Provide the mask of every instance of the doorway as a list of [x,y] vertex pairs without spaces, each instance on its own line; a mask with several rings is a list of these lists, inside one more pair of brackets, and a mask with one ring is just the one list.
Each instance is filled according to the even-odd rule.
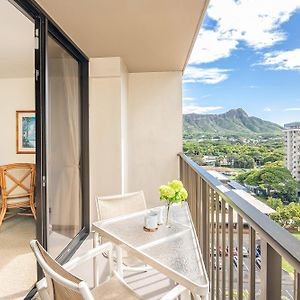
[[[35,82],[34,74],[35,66],[34,34],[34,22],[28,18],[8,1],[0,1],[0,38],[1,42],[0,49],[0,123],[1,131],[0,154],[0,165],[4,171],[0,190],[0,210],[3,214],[4,219],[0,227],[0,299],[16,299],[24,297],[37,279],[36,264],[28,243],[36,237],[36,223],[29,206],[29,196],[22,198],[11,198],[20,195],[25,195],[30,190],[34,193],[29,181],[34,178],[36,161],[35,152]],[[15,180],[21,183],[17,187]],[[22,184],[28,191],[23,189]],[[30,173],[31,167],[33,173]],[[28,177],[24,178],[27,173]]]
[[[0,287],[0,299],[15,299],[24,297],[33,285],[42,275],[30,251],[29,241],[36,237],[41,243],[60,264],[69,260],[89,233],[89,160],[88,75],[88,59],[81,51],[36,3],[30,0],[2,0],[0,4],[0,21],[2,30],[1,34],[7,38],[7,43],[3,37],[0,47],[0,73],[7,71],[6,75],[0,74],[0,96],[1,112],[0,120],[6,120],[5,130],[6,134],[2,140],[0,150],[0,166],[20,162],[27,162],[35,165],[36,174],[34,199],[34,207],[36,211],[36,222],[32,217],[18,216],[4,221],[0,233],[0,251],[7,251],[11,256],[10,261],[15,261],[15,267],[5,263],[7,274],[0,267],[0,279],[4,278],[12,288],[4,293]],[[27,118],[34,118],[35,138],[34,143],[35,153],[17,153],[16,129],[17,111],[24,113]],[[23,244],[26,254],[17,251],[16,243]],[[5,230],[11,222],[20,226],[13,226],[15,231]],[[25,52],[29,58],[26,64],[22,59]],[[11,238],[11,242],[1,241],[1,238]],[[6,157],[3,152],[12,153],[12,157]],[[18,107],[9,108],[14,102],[18,103]],[[26,71],[30,75],[28,80],[23,80],[27,75]],[[7,118],[12,124],[9,129]],[[12,15],[18,16],[18,23]],[[6,277],[9,272],[12,280]],[[18,75],[21,79],[11,78]],[[19,290],[23,283],[25,288]],[[8,91],[13,95],[10,99]],[[10,119],[14,111],[13,121]],[[10,146],[10,139],[14,146]],[[10,135],[14,132],[14,138]]]

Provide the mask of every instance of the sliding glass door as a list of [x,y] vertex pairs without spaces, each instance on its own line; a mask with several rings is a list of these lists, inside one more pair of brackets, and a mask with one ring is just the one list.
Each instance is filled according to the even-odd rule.
[[47,113],[47,195],[48,229],[48,251],[54,256],[58,256],[82,228],[82,185],[80,165],[81,163],[81,138],[80,71],[78,61],[67,52],[62,45],[57,42],[54,38],[48,35],[48,96],[46,109]]
[[[88,88],[88,58],[41,8],[32,0],[8,0],[35,22],[34,36],[35,40],[35,66],[36,118],[36,183],[35,198],[37,213],[36,236],[40,243],[55,257],[59,263],[64,263],[69,260],[88,235],[89,231],[89,119]],[[38,279],[43,276],[40,268],[38,268]]]

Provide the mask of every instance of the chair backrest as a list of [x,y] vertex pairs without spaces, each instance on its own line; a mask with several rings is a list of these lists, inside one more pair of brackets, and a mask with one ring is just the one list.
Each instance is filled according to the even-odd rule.
[[102,197],[98,196],[96,198],[96,202],[98,217],[99,220],[104,220],[110,218],[132,213],[147,209],[144,195],[143,191],[119,195]]
[[33,194],[35,185],[35,175],[36,173],[34,164],[24,163],[19,163],[15,164],[5,165],[0,167],[1,177],[1,185],[3,196],[8,198],[12,197],[14,198],[27,196]]
[[78,278],[67,271],[50,256],[47,252],[40,244],[37,240],[32,240],[30,244],[33,251],[39,264],[43,270],[47,281],[50,299],[61,300],[70,299],[75,300],[90,299],[94,299],[88,288],[87,284]]

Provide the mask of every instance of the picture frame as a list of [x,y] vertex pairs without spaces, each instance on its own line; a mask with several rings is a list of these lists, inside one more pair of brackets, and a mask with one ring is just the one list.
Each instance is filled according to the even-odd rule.
[[16,153],[19,154],[35,154],[36,150],[36,116],[35,111],[30,110],[26,111],[22,111],[16,111]]

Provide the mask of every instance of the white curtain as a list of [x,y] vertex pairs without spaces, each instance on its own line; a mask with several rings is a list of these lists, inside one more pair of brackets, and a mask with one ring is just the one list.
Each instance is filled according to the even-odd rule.
[[[80,112],[79,71],[77,61],[61,48],[50,37],[49,42],[49,54],[48,67],[49,71],[48,101],[48,136],[47,153],[48,161],[47,197],[49,205],[49,227],[50,233],[49,240],[50,252],[52,243],[56,245],[58,241],[51,240],[51,233],[56,232],[72,239],[81,228],[81,198],[80,159],[81,153],[80,140]],[[61,245],[62,248],[67,245]]]

